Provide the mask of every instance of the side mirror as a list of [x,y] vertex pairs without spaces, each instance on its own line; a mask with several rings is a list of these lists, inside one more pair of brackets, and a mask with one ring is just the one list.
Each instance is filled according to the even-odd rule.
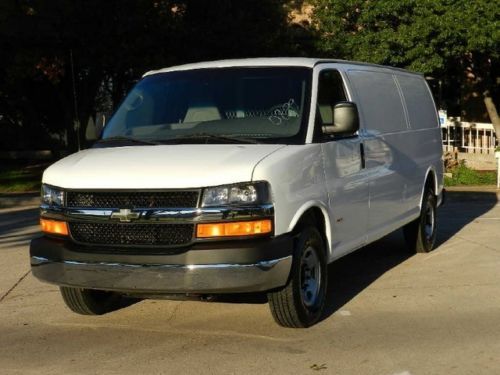
[[356,104],[351,102],[340,102],[335,105],[333,109],[333,125],[323,126],[322,129],[324,134],[335,135],[351,135],[359,130],[359,116]]

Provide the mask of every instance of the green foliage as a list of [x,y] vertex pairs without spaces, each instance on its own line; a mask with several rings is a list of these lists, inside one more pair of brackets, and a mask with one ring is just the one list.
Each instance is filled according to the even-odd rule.
[[458,61],[470,53],[486,55],[490,59],[498,60],[500,51],[500,7],[497,1],[485,0],[380,0],[374,1],[364,0],[315,0],[316,9],[315,18],[316,25],[322,32],[322,37],[317,45],[323,53],[332,56],[403,67],[427,74],[435,74],[444,71],[450,61]]
[[2,161],[3,165],[0,168],[0,193],[9,193],[18,192],[37,191],[40,189],[42,174],[47,165],[43,164],[28,165],[20,164],[7,165],[6,161]]
[[493,109],[484,105],[484,99],[488,98],[497,103],[500,96],[499,82],[500,78],[500,5],[498,0],[360,0],[312,0],[316,7],[314,23],[319,35],[317,42],[318,49],[324,56],[369,62],[400,67],[423,73],[428,77],[432,77],[431,84],[439,106],[458,116],[467,116],[478,121],[488,121],[485,117],[486,110],[498,133],[500,125]]
[[480,172],[467,167],[463,162],[459,166],[452,170],[452,178],[445,177],[445,186],[470,185],[495,185],[497,180],[496,172]]

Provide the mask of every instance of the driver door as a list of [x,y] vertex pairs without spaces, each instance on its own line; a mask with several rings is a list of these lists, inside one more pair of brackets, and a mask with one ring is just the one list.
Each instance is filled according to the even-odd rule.
[[365,244],[368,221],[368,209],[369,193],[364,160],[363,140],[359,133],[346,135],[327,135],[322,133],[322,126],[333,125],[333,108],[336,103],[350,100],[341,74],[338,70],[326,68],[319,72],[316,114],[315,141],[321,143],[326,184],[329,198],[329,206],[332,229],[332,243],[333,257],[337,258]]

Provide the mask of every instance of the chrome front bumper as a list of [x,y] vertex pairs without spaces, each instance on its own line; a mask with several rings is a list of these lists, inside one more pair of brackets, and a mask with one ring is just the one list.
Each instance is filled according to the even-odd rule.
[[100,262],[87,262],[64,260],[55,261],[41,256],[31,256],[32,274],[43,281],[63,286],[107,290],[128,293],[233,293],[248,292],[260,292],[284,286],[287,282],[292,263],[292,255],[280,258],[267,260],[249,264],[190,264],[186,265],[172,264],[139,264]]

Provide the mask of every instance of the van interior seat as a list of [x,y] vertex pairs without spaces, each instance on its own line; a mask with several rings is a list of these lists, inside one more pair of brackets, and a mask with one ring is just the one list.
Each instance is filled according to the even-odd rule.
[[333,107],[330,105],[326,105],[322,104],[324,105],[318,105],[318,109],[322,125],[332,125],[333,123]]
[[194,107],[190,106],[188,109],[184,118],[184,122],[198,122],[218,120],[222,119],[221,114],[219,110],[216,106],[210,106],[198,106]]
[[222,119],[221,113],[214,100],[212,93],[208,91],[208,87],[203,87],[190,101],[183,122],[200,122],[218,120]]

